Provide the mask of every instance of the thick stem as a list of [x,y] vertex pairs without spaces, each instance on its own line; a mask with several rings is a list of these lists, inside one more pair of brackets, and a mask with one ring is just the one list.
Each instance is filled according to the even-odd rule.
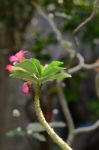
[[40,122],[45,129],[46,131],[49,135],[53,141],[54,142],[63,150],[72,150],[72,148],[59,137],[49,125],[46,121],[43,114],[41,109],[39,100],[40,90],[37,88],[35,91],[35,93],[34,106],[37,117]]

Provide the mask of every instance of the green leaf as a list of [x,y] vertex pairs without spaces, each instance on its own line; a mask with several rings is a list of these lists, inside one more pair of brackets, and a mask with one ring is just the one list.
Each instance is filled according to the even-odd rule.
[[29,59],[30,60],[26,60],[17,64],[17,66],[22,68],[28,72],[32,75],[35,74],[36,77],[39,77],[39,72],[35,63],[35,62]]
[[21,128],[22,127],[18,127],[6,133],[6,135],[10,137],[23,136],[24,134],[24,133]]
[[43,77],[55,74],[60,71],[64,69],[63,67],[58,67],[63,64],[63,62],[57,61],[52,61],[44,70],[42,76]]
[[53,61],[48,65],[53,66],[59,66],[65,63],[62,62],[60,61]]
[[34,123],[32,123],[27,126],[27,130],[34,132],[41,132],[45,131],[45,130],[41,124],[36,122]]
[[46,140],[45,136],[39,133],[34,133],[33,132],[32,137],[42,142],[45,142]]
[[55,74],[63,69],[62,67],[52,66],[49,65],[48,67],[44,69],[42,76],[43,77],[49,76]]
[[[27,133],[29,130],[30,133],[37,132],[44,132],[46,130],[44,128],[40,123],[36,122],[35,123],[31,123],[27,126],[26,130],[27,128]],[[54,128],[57,127],[55,128],[59,127],[63,127],[66,126],[64,122],[50,122],[49,125]]]
[[34,58],[32,59],[31,60],[32,64],[34,65],[37,72],[37,76],[40,77],[41,77],[42,72],[44,67],[41,65],[39,60]]
[[41,82],[43,83],[49,81],[55,80],[56,79],[60,79],[67,78],[71,77],[71,75],[67,73],[59,73],[52,75],[44,77],[46,78],[41,78]]
[[36,81],[35,77],[31,76],[26,72],[20,71],[16,70],[18,71],[14,71],[9,75],[12,77],[24,80],[25,81],[29,81],[36,82]]

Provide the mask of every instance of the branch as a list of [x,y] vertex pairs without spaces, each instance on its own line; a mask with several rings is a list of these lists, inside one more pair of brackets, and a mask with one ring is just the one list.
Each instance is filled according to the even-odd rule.
[[[71,74],[76,72],[82,69],[87,69],[88,70],[88,69],[93,69],[97,67],[99,67],[99,62],[98,63],[95,62],[95,63],[92,64],[85,64],[84,61],[80,60],[81,59],[81,55],[79,55],[80,57],[79,57],[79,64],[78,65],[72,68],[71,68],[67,70],[68,72],[69,73]],[[83,58],[83,57],[82,57]],[[83,60],[84,60],[84,59]]]
[[74,35],[78,32],[88,23],[93,19],[96,14],[97,6],[99,2],[99,0],[95,0],[92,13],[91,14],[88,18],[79,25],[78,25],[74,31],[73,32]]
[[34,106],[34,107],[36,114],[36,115],[39,121],[42,125],[53,141],[54,142],[62,149],[60,150],[72,150],[72,148],[66,143],[61,139],[63,138],[61,138],[57,135],[53,129],[53,128],[50,127],[48,123],[47,123],[45,119],[42,111],[41,108],[39,99],[40,91],[39,87],[36,87],[35,94],[34,104],[33,102]]
[[71,61],[72,62],[76,56],[77,52],[78,54],[79,48],[79,42],[77,37],[76,36],[77,33],[87,24],[93,19],[96,14],[97,6],[99,2],[99,0],[95,0],[92,13],[91,13],[89,17],[87,18],[80,24],[74,29],[73,34],[73,38],[76,52],[75,50],[75,52],[74,56]]
[[46,12],[45,14],[44,12],[39,5],[33,2],[33,4],[36,8],[38,12],[41,16],[47,20],[52,28],[52,29],[54,32],[58,41],[61,42],[62,41],[62,37],[61,33],[57,28],[53,20],[47,15],[46,16]]
[[[69,53],[70,56],[74,56],[75,54],[73,49],[68,49],[63,45],[67,43],[64,39],[63,40],[62,34],[58,28],[57,27],[53,19],[49,18],[46,14],[40,7],[40,6],[35,3],[32,4],[36,7],[36,8],[39,14],[48,21],[52,29],[56,36],[56,38],[59,43],[63,48],[65,50]],[[72,119],[72,118],[68,109],[67,103],[66,102],[66,98],[64,96],[62,89],[58,84],[57,86],[57,91],[60,101],[60,103],[63,109],[64,115],[68,124],[70,125],[68,125],[70,132],[69,130],[70,134],[69,132],[68,143],[70,139],[70,143],[74,135],[74,133],[78,132],[76,128],[74,131],[74,125]],[[76,56],[79,62],[78,61],[78,65],[72,68],[68,69],[69,74],[70,73],[73,73],[83,68],[86,69],[92,69],[96,67],[99,67],[99,63],[87,64],[84,63],[84,59],[82,55],[78,52],[76,52]],[[95,1],[94,5],[93,10],[90,16],[76,28],[73,32],[74,35],[83,27],[90,21],[92,20],[96,13],[97,3],[98,5],[99,0],[95,0]],[[74,47],[78,47],[78,43],[77,43],[78,41],[76,37],[75,40],[75,44],[76,46]],[[94,125],[91,127],[93,128],[89,127],[87,129],[88,131],[93,129]],[[84,126],[82,133],[83,132],[85,128],[86,131],[86,129]]]
[[[57,28],[55,23],[54,23],[53,19],[49,18],[47,14],[43,11],[39,5],[35,3],[32,4],[36,7],[36,8],[39,14],[48,21],[52,29],[56,36],[57,40],[63,48],[67,50],[67,52],[71,55],[75,55],[74,52],[74,50],[72,49],[66,49],[64,46],[65,43],[66,45],[66,41],[62,38],[62,35],[58,28]],[[94,63],[95,64],[84,64],[84,59],[82,55],[78,52],[77,53],[76,57],[78,58],[79,62],[80,63],[76,66],[68,70],[69,73],[73,73],[83,68],[86,69],[91,69],[95,67],[98,67],[99,65]],[[94,6],[92,13],[90,16],[82,23],[73,31],[75,35],[84,25],[85,25],[91,20],[94,16],[96,13],[97,4],[99,1],[99,0],[96,0]],[[90,20],[88,21],[86,21],[87,19]],[[88,19],[88,18],[91,18],[89,19]]]
[[62,108],[62,110],[64,114],[64,116],[68,126],[69,132],[67,140],[67,143],[70,144],[74,136],[74,125],[71,114],[70,113],[68,106],[67,101],[65,97],[61,86],[61,83],[58,79],[56,86],[57,92],[57,96],[58,94],[60,104]]
[[89,127],[84,127],[76,129],[74,131],[75,134],[86,132],[94,131],[96,128],[99,128],[99,120],[97,121],[95,122],[97,123],[95,123]]

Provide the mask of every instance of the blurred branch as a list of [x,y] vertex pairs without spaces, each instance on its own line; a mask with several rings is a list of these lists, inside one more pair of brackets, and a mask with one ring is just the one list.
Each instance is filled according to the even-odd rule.
[[71,74],[76,72],[82,69],[88,69],[86,70],[90,69],[93,69],[97,67],[99,67],[99,61],[97,64],[96,62],[92,64],[86,64],[84,63],[84,59],[81,55],[80,56],[78,52],[77,55],[77,56],[79,60],[79,64],[76,66],[72,68],[68,69],[68,73],[70,73]]
[[[48,16],[42,9],[38,4],[34,3],[33,4],[36,8],[38,12],[41,16],[47,20],[56,36],[56,38],[59,43],[63,48],[64,49],[68,52],[71,57],[74,58],[74,56],[79,60],[78,65],[77,65],[74,67],[67,70],[70,73],[74,73],[83,68],[86,69],[92,69],[98,67],[99,67],[99,63],[87,64],[85,64],[84,59],[84,57],[77,51],[76,50],[76,54],[75,56],[75,51],[74,49],[70,49],[64,46],[64,44],[65,46],[68,42],[63,39],[62,34],[58,28],[57,27],[53,19]],[[76,129],[74,129],[74,124],[70,113],[69,110],[66,99],[62,90],[61,84],[57,83],[57,93],[59,97],[60,103],[64,113],[65,118],[67,122],[69,130],[69,135],[67,140],[69,144],[70,142],[71,144],[71,140],[74,138],[74,134],[79,133],[77,132],[89,131],[94,130],[99,124],[99,122],[98,122],[92,126],[91,127]],[[94,5],[93,10],[90,16],[77,27],[73,32],[75,47],[76,48],[78,49],[79,44],[78,41],[77,37],[75,37],[75,34],[83,28],[88,22],[92,20],[96,13],[96,9],[99,2],[99,0],[95,0],[95,1]]]
[[[52,29],[55,34],[58,41],[64,49],[64,44],[68,43],[65,41],[64,40],[62,37],[62,33],[60,31],[57,27],[53,19],[50,18],[41,8],[38,4],[34,3],[33,4],[36,8],[39,14],[48,21]],[[82,55],[78,52],[77,53],[76,57],[77,57],[79,61],[78,65],[74,67],[69,69],[68,71],[69,73],[73,73],[83,68],[86,69],[91,69],[95,67],[98,67],[99,66],[98,62],[96,65],[96,63],[90,64],[86,64],[84,63],[84,59]],[[96,0],[94,6],[93,10],[90,16],[73,31],[74,35],[75,34],[85,25],[93,18],[96,13],[97,3],[98,5],[99,0]],[[72,49],[67,49],[65,48],[70,55],[74,55],[74,50]],[[88,18],[88,21],[85,21],[87,20]]]
[[99,128],[99,120],[97,121],[95,122],[97,123],[95,123],[89,127],[84,127],[76,129],[74,131],[75,134],[86,132],[94,131],[96,128]]
[[74,135],[74,125],[71,114],[70,113],[67,102],[66,97],[65,98],[62,88],[60,80],[59,82],[58,80],[56,86],[57,92],[57,96],[58,94],[60,104],[62,108],[62,110],[64,114],[65,119],[67,123],[69,131],[69,134],[67,139],[67,143],[70,144]]
[[78,32],[88,23],[93,19],[96,14],[97,6],[99,2],[99,0],[95,0],[93,8],[93,10],[90,16],[79,25],[78,25],[74,31],[73,30],[73,35],[74,35]]
[[[98,3],[99,3],[99,0],[95,0],[93,8],[93,10],[88,18],[87,18],[74,29],[73,33],[73,37],[75,49],[76,50],[74,55],[72,59],[70,61],[70,65],[72,62],[75,58],[79,50],[79,43],[78,39],[76,35],[79,31],[81,31],[82,28],[87,24],[95,17]],[[81,66],[77,67],[79,66],[76,67],[78,68]],[[86,69],[87,69],[87,68],[86,67]],[[77,71],[78,71],[78,70],[77,69]]]
[[56,25],[52,19],[45,13],[44,12],[39,5],[33,2],[33,4],[36,8],[39,14],[48,21],[54,32],[56,36],[56,37],[59,42],[62,41],[62,37],[61,32],[57,29]]

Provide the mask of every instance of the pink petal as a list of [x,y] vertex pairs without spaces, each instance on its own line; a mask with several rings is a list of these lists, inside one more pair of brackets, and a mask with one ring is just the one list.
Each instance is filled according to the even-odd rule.
[[16,67],[9,64],[7,64],[5,68],[6,70],[10,72],[16,70]]
[[21,50],[14,55],[17,57],[18,61],[21,61],[25,59],[25,57],[24,56],[27,51]]
[[18,58],[14,55],[13,55],[9,57],[9,61],[12,62],[17,62],[18,60]]
[[24,82],[24,83],[21,88],[22,91],[26,94],[28,94],[30,89],[30,86],[28,82]]

